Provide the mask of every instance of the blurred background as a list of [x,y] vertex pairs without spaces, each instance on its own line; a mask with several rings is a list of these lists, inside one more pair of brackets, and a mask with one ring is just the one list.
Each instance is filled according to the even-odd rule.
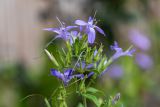
[[[96,18],[98,20],[98,24],[106,33],[107,37],[97,34],[96,43],[98,44],[102,42],[105,45],[104,50],[108,55],[109,47],[116,40],[122,48],[126,49],[132,45],[136,49],[136,53],[132,58],[126,57],[121,58],[113,64],[105,75],[97,80],[96,86],[104,91],[106,95],[111,95],[120,92],[121,94],[121,101],[124,107],[160,107],[160,56],[160,0],[0,0],[0,107],[45,107],[44,100],[43,102],[44,97],[50,98],[51,95],[58,85],[58,82],[55,77],[50,76],[50,68],[52,68],[52,64],[43,51],[45,44],[50,41],[54,34],[50,32],[45,32],[41,29],[48,27],[58,27],[59,25],[56,19],[56,15],[67,24],[72,24],[75,19],[81,19],[87,21],[89,16],[93,16],[96,10],[97,11]],[[57,40],[53,43],[59,45],[59,40]],[[74,105],[70,106],[74,107]]]

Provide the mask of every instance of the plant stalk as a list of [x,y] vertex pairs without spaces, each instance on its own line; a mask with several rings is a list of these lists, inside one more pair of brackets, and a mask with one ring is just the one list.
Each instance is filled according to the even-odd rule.
[[84,107],[87,107],[86,99],[87,98],[83,97],[83,101]]

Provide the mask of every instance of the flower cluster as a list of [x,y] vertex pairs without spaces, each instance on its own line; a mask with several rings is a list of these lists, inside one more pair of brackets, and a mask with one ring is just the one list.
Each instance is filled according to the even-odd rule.
[[65,51],[62,47],[62,52],[61,50],[57,50],[58,52],[58,56],[54,57],[54,53],[53,55],[48,51],[45,48],[45,51],[53,63],[54,63],[55,67],[54,69],[51,69],[51,75],[52,75],[63,81],[64,85],[67,86],[70,81],[74,79],[79,79],[83,80],[84,79],[91,78],[92,76],[97,77],[100,75],[104,74],[107,70],[110,64],[117,59],[122,56],[132,56],[135,50],[130,48],[128,50],[124,51],[119,47],[117,42],[114,42],[114,44],[115,45],[111,46],[111,49],[117,51],[113,55],[113,56],[109,58],[104,54],[103,53],[103,45],[102,45],[98,48],[95,46],[90,46],[94,43],[96,36],[96,31],[97,31],[103,35],[105,35],[104,31],[99,27],[96,24],[95,18],[89,17],[88,22],[86,22],[82,20],[77,20],[74,22],[75,26],[65,26],[64,22],[62,22],[57,18],[61,25],[59,28],[45,28],[44,30],[50,31],[55,33],[57,34],[56,38],[61,38],[65,41],[66,45],[66,49]]

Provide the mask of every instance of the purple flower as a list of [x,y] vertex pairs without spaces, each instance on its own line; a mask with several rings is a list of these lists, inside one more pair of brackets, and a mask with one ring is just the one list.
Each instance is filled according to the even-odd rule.
[[82,36],[80,35],[81,34],[76,31],[71,31],[70,44],[73,44],[74,43],[76,38],[80,38],[81,40]]
[[123,68],[121,66],[117,65],[110,65],[112,66],[108,66],[99,76],[100,77],[104,75],[108,72],[110,77],[115,78],[120,78],[123,74]]
[[140,67],[143,69],[149,69],[153,66],[153,62],[151,57],[146,54],[142,53],[138,53],[137,55],[136,53],[136,62],[139,66]]
[[87,78],[89,78],[94,75],[94,72],[90,72],[87,76]]
[[[94,65],[92,64],[85,65],[87,64],[84,62],[81,63],[81,68],[84,69],[84,68],[89,69],[94,67]],[[87,74],[87,78],[89,78],[94,75],[94,72],[89,72],[91,73]],[[77,67],[80,67],[80,64],[78,62]]]
[[121,50],[123,49],[119,47],[117,42],[115,41],[113,46],[111,46],[111,49],[116,51],[115,54],[110,58],[113,60],[115,60],[122,56],[132,56],[132,55],[135,51],[135,49],[129,49],[125,51]]
[[109,70],[108,72],[110,77],[113,78],[117,79],[122,77],[123,73],[123,68],[119,65],[112,65]]
[[88,66],[85,62],[81,62],[81,66],[79,62],[77,65],[77,67],[80,67],[80,65],[82,69],[86,68],[87,69],[93,68],[95,66],[92,64],[88,64]]
[[137,30],[131,30],[129,33],[129,38],[132,43],[137,47],[142,50],[147,51],[150,47],[151,46],[150,39],[139,31]]
[[64,23],[63,23],[57,18],[61,25],[61,27],[59,28],[45,28],[44,30],[50,31],[54,32],[58,34],[56,37],[57,38],[61,38],[65,40],[67,40],[71,38],[69,30],[70,30],[77,27],[78,26],[67,26],[66,28]]
[[71,35],[75,37],[79,36],[78,35],[78,32],[76,31],[71,31]]
[[68,69],[63,72],[65,73],[62,73],[58,71],[55,69],[51,69],[51,75],[52,75],[62,80],[65,85],[67,85],[71,79],[75,78],[79,78],[83,79],[84,77],[84,75],[82,74],[77,74],[73,75],[73,69]]
[[95,33],[95,29],[100,33],[104,35],[105,35],[104,31],[100,28],[94,24],[94,19],[90,17],[89,18],[88,22],[86,22],[82,20],[77,20],[76,19],[75,24],[80,25],[80,27],[85,26],[86,27],[86,31],[85,31],[88,36],[88,42],[90,43],[94,43],[96,34]]
[[98,52],[96,49],[94,52],[94,56],[96,56]]

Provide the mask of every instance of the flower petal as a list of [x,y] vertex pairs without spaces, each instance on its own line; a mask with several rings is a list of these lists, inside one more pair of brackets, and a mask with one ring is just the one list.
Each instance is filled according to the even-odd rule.
[[77,28],[79,26],[67,26],[66,29],[67,31],[74,28]]
[[77,20],[76,19],[75,24],[82,26],[88,25],[87,24],[85,21],[81,20]]
[[87,76],[87,78],[90,78],[93,74],[94,76],[94,72],[90,72]]
[[141,66],[141,68],[146,70],[152,68],[153,66],[153,61],[151,57],[151,56],[148,55],[143,53],[137,53],[136,56],[136,63],[137,63],[140,68]]
[[123,51],[122,48],[119,47],[117,42],[115,41],[114,40],[114,45],[112,46],[111,44],[110,48],[111,46],[111,50],[115,50],[117,52],[122,52]]
[[137,29],[131,29],[129,32],[129,36],[128,36],[130,40],[132,43],[133,44],[137,47],[144,51],[146,51],[150,49],[151,45],[151,41],[149,37],[143,33],[141,32]]
[[71,31],[71,35],[76,36],[78,35],[78,32],[76,31]]
[[90,16],[88,20],[88,23],[91,25],[93,25],[93,21],[94,19]]
[[95,26],[96,30],[100,33],[104,35],[105,35],[104,31],[100,28],[97,26]]
[[88,42],[92,44],[93,42],[94,44],[95,38],[96,34],[95,36],[95,30],[93,28],[89,28],[90,32],[89,30],[88,37]]
[[130,49],[129,47],[129,49],[125,51],[121,50],[123,49],[119,47],[117,41],[116,43],[115,41],[113,46],[111,46],[111,49],[116,51],[116,53],[110,58],[113,60],[115,60],[122,56],[132,56],[132,55],[135,51],[135,49]]
[[132,50],[127,50],[125,53],[125,55],[129,56],[133,56],[133,53],[137,50],[135,49],[130,49]]
[[63,80],[64,79],[64,75],[55,69],[51,69],[51,75],[56,76],[58,78]]
[[71,76],[74,78],[78,78],[83,79],[84,77],[84,75],[82,74],[78,74]]
[[60,34],[60,30],[57,28],[45,28],[42,30],[50,31]]
[[94,66],[94,64],[89,64],[85,67],[88,69],[95,67]]
[[96,49],[94,52],[94,56],[96,56],[98,52]]
[[79,26],[80,33],[81,31],[82,33],[83,27],[84,26]]
[[79,62],[77,65],[77,67],[81,68],[80,67],[83,69],[85,68],[86,64],[85,62]]
[[72,75],[73,71],[73,69],[67,69],[66,71],[65,69],[64,76],[66,77],[70,77],[68,76]]
[[70,41],[71,46],[74,42],[72,37],[69,39]]
[[115,48],[119,48],[118,44],[115,40],[114,43],[113,47],[112,45],[110,46],[111,50],[115,50]]

